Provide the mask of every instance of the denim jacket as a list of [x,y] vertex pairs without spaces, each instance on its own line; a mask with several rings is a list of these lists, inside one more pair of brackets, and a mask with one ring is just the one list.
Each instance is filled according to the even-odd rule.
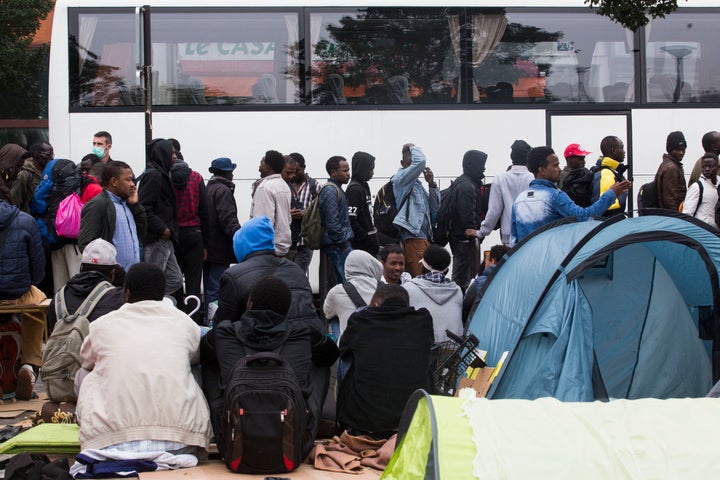
[[[400,210],[393,223],[401,229],[401,237],[406,238],[419,238],[432,239],[432,226],[436,219],[440,204],[440,191],[436,188],[430,188],[428,193],[423,187],[419,179],[426,165],[426,158],[420,148],[415,146],[411,148],[412,161],[408,167],[400,169],[392,178],[393,188],[396,203]],[[400,205],[405,197],[411,191],[410,196],[401,209]]]
[[574,203],[566,193],[556,187],[553,183],[548,180],[535,179],[530,184],[530,188],[519,195],[515,201],[512,208],[511,247],[537,229],[556,220],[567,217],[576,217],[579,221],[603,214],[616,199],[615,193],[609,189],[601,196],[597,202],[586,208],[581,207]]

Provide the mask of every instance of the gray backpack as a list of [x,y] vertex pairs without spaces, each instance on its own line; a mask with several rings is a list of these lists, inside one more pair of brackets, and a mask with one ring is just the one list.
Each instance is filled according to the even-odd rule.
[[88,317],[107,291],[113,288],[109,282],[102,280],[91,292],[72,315],[68,312],[65,300],[65,286],[54,296],[57,322],[43,352],[43,361],[40,373],[50,399],[56,402],[76,402],[74,387],[75,374],[81,367],[80,353],[82,344],[89,331],[89,322]]

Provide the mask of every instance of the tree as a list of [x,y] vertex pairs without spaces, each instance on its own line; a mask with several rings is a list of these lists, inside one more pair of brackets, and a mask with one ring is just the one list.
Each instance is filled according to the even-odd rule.
[[53,7],[54,0],[1,0],[0,5],[0,74],[0,118],[39,118],[43,103],[40,98],[40,75],[47,70],[47,57],[49,45],[31,47],[32,37]]
[[678,0],[585,0],[583,1],[591,7],[597,7],[597,13],[607,17],[626,28],[635,31],[648,24],[651,19],[662,18],[678,9]]

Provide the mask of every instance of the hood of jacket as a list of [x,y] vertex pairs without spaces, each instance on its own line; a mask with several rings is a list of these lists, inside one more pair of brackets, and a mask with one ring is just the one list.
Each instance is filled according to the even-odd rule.
[[4,201],[0,201],[0,231],[8,227],[19,213],[20,210],[15,206],[9,203]]
[[25,155],[27,151],[19,145],[13,144],[5,144],[0,150],[0,171],[6,172],[11,180],[13,180],[23,163],[23,155]]
[[106,279],[104,275],[97,271],[88,271],[84,272],[81,272],[72,277],[67,283],[66,288],[72,295],[80,297],[85,297],[101,282]]
[[259,251],[266,250],[274,251],[275,247],[274,242],[274,230],[271,222],[266,216],[259,216],[251,219],[243,224],[243,226],[234,234],[233,241],[233,250],[238,262],[244,261],[248,255]]
[[270,310],[248,310],[242,316],[240,321],[234,322],[234,326],[236,337],[244,344],[258,351],[266,351],[273,350],[281,346],[287,338],[289,332],[287,319],[285,315],[282,315]]
[[169,140],[163,139],[154,139],[149,143],[147,148],[149,154],[148,156],[150,165],[169,175],[172,165],[173,144]]
[[439,305],[443,305],[456,295],[461,294],[459,288],[456,283],[452,282],[448,283],[436,283],[420,278],[414,278],[406,283],[406,285],[410,284],[414,285],[424,294],[435,303]]
[[354,154],[351,161],[352,173],[352,179],[357,180],[362,182],[366,182],[370,180],[372,172],[374,171],[375,161],[375,157],[368,153],[360,151]]
[[345,273],[346,279],[356,285],[359,283],[366,284],[373,288],[377,288],[378,283],[383,273],[383,268],[382,263],[370,254],[362,250],[352,250],[346,259],[345,264]]
[[471,150],[466,152],[463,158],[462,166],[464,174],[471,178],[473,182],[479,185],[482,184],[482,180],[484,179],[485,164],[487,159],[487,154],[481,151],[475,150]]
[[170,170],[170,176],[174,187],[179,188],[184,188],[186,185],[192,171],[188,164],[182,160],[178,160],[172,166]]

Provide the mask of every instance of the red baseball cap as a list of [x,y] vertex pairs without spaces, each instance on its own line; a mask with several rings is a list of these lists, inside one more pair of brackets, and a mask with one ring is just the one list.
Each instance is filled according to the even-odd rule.
[[565,158],[573,156],[585,156],[590,154],[591,152],[582,149],[579,144],[575,143],[567,146],[564,152],[564,156]]

